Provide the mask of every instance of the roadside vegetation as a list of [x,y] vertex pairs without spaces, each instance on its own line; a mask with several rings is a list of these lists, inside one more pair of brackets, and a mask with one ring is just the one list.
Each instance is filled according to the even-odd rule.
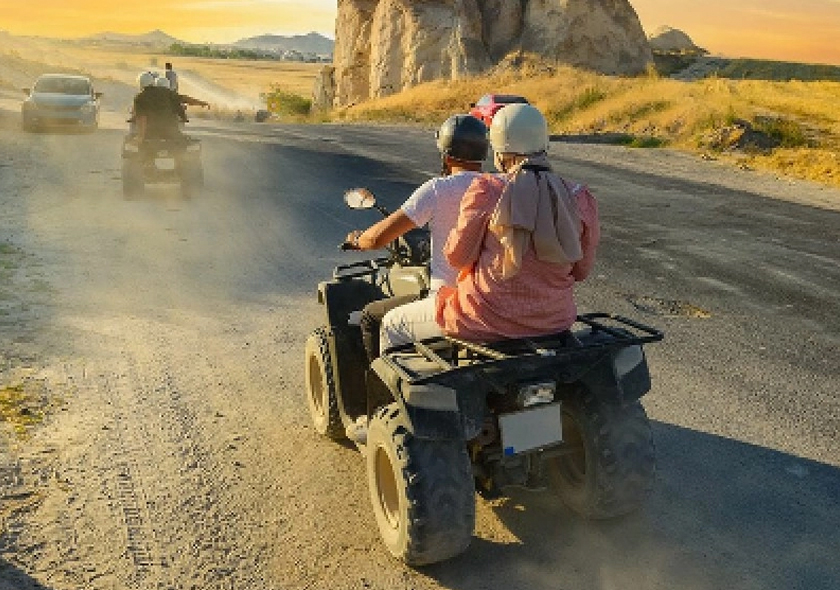
[[[17,439],[25,439],[32,428],[44,419],[45,409],[44,396],[38,392],[32,391],[20,384],[15,384],[10,386],[0,387],[0,425],[4,425]],[[0,431],[0,438],[2,438],[2,431]]]
[[34,309],[38,307],[49,287],[32,271],[34,262],[24,251],[5,241],[0,241],[0,453],[11,440],[25,440],[34,427],[44,420],[45,416],[61,404],[61,400],[47,391],[44,382],[34,377],[29,366],[31,355],[26,349],[26,342],[30,339],[31,321],[35,314]]
[[299,120],[308,118],[312,108],[312,100],[304,97],[300,95],[280,84],[273,84],[269,92],[263,95],[268,111],[276,115],[283,117],[291,117]]
[[332,111],[328,116],[333,121],[357,122],[368,121],[436,125],[455,112],[464,112],[482,95],[491,91],[524,95],[546,114],[552,133],[562,140],[583,136],[590,140],[639,147],[668,147],[695,152],[709,158],[728,160],[741,167],[768,170],[784,175],[840,186],[840,81],[792,81],[738,80],[714,77],[685,82],[659,76],[653,69],[646,76],[627,78],[600,75],[568,67],[553,67],[534,60],[524,63],[502,65],[489,75],[456,81],[438,81],[420,85],[399,94]]
[[280,56],[275,53],[251,49],[231,47],[220,47],[208,44],[200,45],[173,43],[168,50],[170,55],[182,57],[191,57],[215,59],[261,60],[279,60]]

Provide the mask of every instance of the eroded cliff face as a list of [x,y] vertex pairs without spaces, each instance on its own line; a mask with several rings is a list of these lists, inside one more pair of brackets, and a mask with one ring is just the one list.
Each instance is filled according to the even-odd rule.
[[[437,79],[455,79],[487,70],[513,51],[522,50],[535,53],[556,61],[605,73],[630,75],[643,72],[652,60],[650,49],[637,15],[628,0],[339,0],[336,27],[336,40],[333,72],[326,70],[321,76],[333,78],[319,81],[320,95],[315,99],[319,106],[343,106],[371,98],[386,96],[420,83]],[[324,87],[333,89],[333,96],[323,92]]]

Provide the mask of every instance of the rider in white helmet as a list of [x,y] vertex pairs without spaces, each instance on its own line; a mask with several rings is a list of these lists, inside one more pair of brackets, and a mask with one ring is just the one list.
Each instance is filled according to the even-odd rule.
[[133,109],[136,136],[141,141],[149,137],[154,138],[173,139],[181,136],[178,122],[183,112],[181,101],[177,94],[169,90],[167,78],[159,77],[149,71],[144,71],[138,75],[137,80],[141,90],[134,98]]
[[138,85],[142,91],[146,87],[154,85],[156,77],[152,72],[148,71],[144,71],[138,75],[137,80]]
[[553,171],[547,155],[549,143],[548,126],[540,110],[528,104],[511,104],[501,109],[494,117],[489,134],[498,174],[482,176],[473,183],[462,200],[459,221],[443,249],[448,262],[460,272],[456,288],[443,287],[438,293],[438,320],[445,334],[465,339],[487,342],[507,338],[524,338],[564,332],[574,323],[577,313],[573,292],[575,282],[584,280],[592,269],[600,233],[596,200],[585,186],[559,178]]

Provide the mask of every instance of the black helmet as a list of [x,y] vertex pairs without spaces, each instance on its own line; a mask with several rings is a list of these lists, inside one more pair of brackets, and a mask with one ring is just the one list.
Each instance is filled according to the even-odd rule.
[[443,123],[436,135],[438,148],[442,155],[451,157],[458,160],[469,162],[482,162],[487,156],[489,146],[488,131],[484,123],[470,115],[462,114],[452,116]]

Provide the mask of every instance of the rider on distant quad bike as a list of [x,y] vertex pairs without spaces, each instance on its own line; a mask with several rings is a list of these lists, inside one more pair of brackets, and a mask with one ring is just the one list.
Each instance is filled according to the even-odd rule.
[[168,80],[163,77],[157,77],[151,72],[145,71],[138,76],[138,81],[141,91],[135,96],[133,106],[133,121],[136,125],[135,134],[140,141],[147,139],[178,139],[182,137],[179,122],[188,122],[184,105],[188,104],[209,107],[208,103],[185,95],[181,95],[170,89]]
[[177,95],[167,87],[158,86],[155,84],[156,78],[151,72],[143,72],[138,77],[138,81],[141,91],[135,96],[133,106],[133,117],[136,125],[135,134],[139,142],[150,138],[159,139],[173,139],[180,138],[181,134],[179,122],[183,110]]
[[137,76],[141,90],[134,99],[129,133],[123,143],[122,155],[123,159],[122,174],[124,196],[131,198],[142,194],[147,183],[176,182],[180,183],[183,194],[190,198],[203,186],[203,169],[201,163],[201,141],[182,133],[182,124],[187,121],[184,104],[210,105],[202,101],[178,94],[171,90],[167,79],[146,71]]

